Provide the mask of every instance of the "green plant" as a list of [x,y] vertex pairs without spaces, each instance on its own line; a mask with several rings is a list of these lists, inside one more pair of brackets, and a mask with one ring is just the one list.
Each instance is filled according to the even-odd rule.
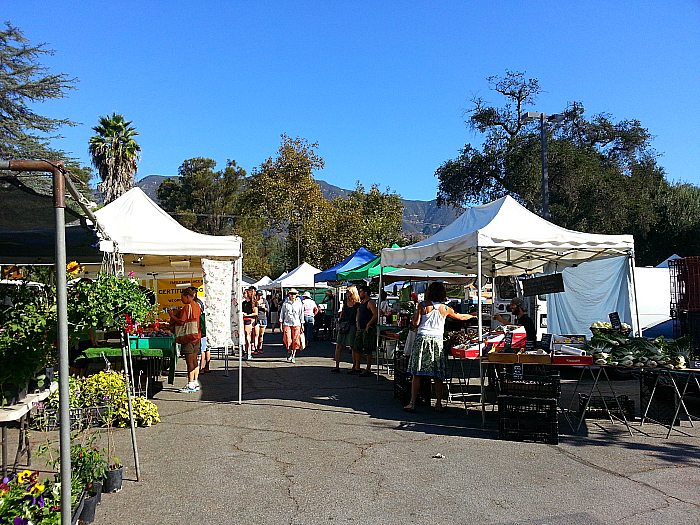
[[[135,396],[132,399],[132,411],[134,419],[134,423],[138,426],[150,426],[161,421],[160,420],[157,405],[143,397]],[[128,402],[124,402],[119,408],[118,413],[119,417],[117,421],[117,426],[125,427],[129,422]]]
[[72,476],[76,476],[84,486],[88,486],[94,482],[102,480],[105,476],[107,468],[107,462],[100,447],[96,446],[96,441],[98,434],[91,434],[86,443],[76,443],[71,446],[71,456]]
[[60,524],[60,484],[46,480],[42,483],[38,479],[39,473],[26,470],[12,476],[4,478],[0,484],[0,523],[19,524],[39,523],[44,524]]

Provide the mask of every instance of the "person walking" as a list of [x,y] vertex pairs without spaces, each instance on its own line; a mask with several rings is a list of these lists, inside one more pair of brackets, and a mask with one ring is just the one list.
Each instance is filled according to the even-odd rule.
[[300,337],[304,330],[303,321],[303,306],[301,301],[298,297],[298,291],[293,288],[288,291],[288,296],[282,304],[280,311],[280,323],[283,333],[283,341],[288,353],[287,360],[295,364],[296,351],[300,349]]
[[176,342],[181,345],[181,351],[185,358],[187,367],[188,383],[179,391],[182,393],[196,392],[201,388],[198,380],[198,371],[197,356],[201,337],[200,328],[200,321],[201,311],[200,307],[194,300],[194,293],[190,288],[186,288],[181,293],[182,308],[169,310],[169,314],[172,326],[176,335]]
[[253,341],[253,329],[257,322],[258,318],[257,300],[255,298],[255,287],[250,287],[244,291],[244,299],[241,307],[243,314],[245,341],[244,351],[242,359],[252,358],[254,346]]
[[304,332],[307,345],[313,340],[313,334],[315,317],[318,311],[318,306],[312,298],[310,292],[306,291],[302,297],[303,304],[304,324],[305,328]]
[[201,336],[199,350],[199,373],[210,373],[211,352],[208,348],[207,344],[206,329],[206,323],[205,304],[198,295],[198,289],[194,286],[188,287],[194,292],[194,301],[199,305],[201,310],[200,321],[200,332]]
[[360,373],[360,377],[367,377],[372,375],[371,368],[373,354],[376,349],[376,326],[378,319],[378,310],[376,304],[370,297],[370,288],[366,285],[360,285],[358,289],[360,301],[357,313],[357,329],[353,351],[353,370],[359,371],[361,367],[361,361],[362,355],[366,355],[367,369]]
[[[340,373],[340,362],[343,348],[348,347],[352,350],[354,346],[354,342],[356,331],[356,324],[357,312],[360,300],[357,289],[354,285],[347,288],[346,296],[344,300],[343,305],[338,322],[338,334],[335,349],[335,359],[336,365],[331,371],[335,373]],[[359,366],[356,370],[353,363],[353,367],[347,374],[353,374],[359,372]]]
[[263,342],[266,329],[268,325],[268,320],[269,304],[262,291],[258,290],[256,293],[258,312],[258,320],[256,344],[257,354],[263,354]]
[[446,316],[459,320],[468,320],[476,317],[472,315],[456,313],[453,309],[445,304],[447,297],[444,285],[439,282],[432,282],[427,289],[424,300],[418,304],[417,310],[412,319],[413,326],[418,326],[407,370],[412,375],[411,402],[403,408],[409,412],[414,412],[417,398],[419,393],[421,380],[423,376],[435,378],[435,386],[436,400],[435,411],[443,412],[442,398],[443,382],[447,375],[447,359],[443,349],[443,341],[445,321]]

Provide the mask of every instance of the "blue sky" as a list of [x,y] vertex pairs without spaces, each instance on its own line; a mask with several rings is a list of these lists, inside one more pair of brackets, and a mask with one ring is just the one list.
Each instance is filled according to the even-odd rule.
[[348,1],[157,1],[121,2],[0,0],[0,19],[12,21],[34,43],[45,42],[57,52],[45,61],[54,73],[62,72],[81,80],[67,98],[40,104],[39,113],[81,122],[80,126],[61,130],[65,138],[52,144],[89,164],[87,144],[99,117],[118,111],[137,127],[142,153],[137,179],[151,174],[174,175],[183,160],[197,156],[213,158],[221,169],[230,157],[249,172],[276,153],[282,133],[316,142],[327,165],[315,177],[345,188],[376,183],[409,199],[435,199],[437,182],[434,172],[446,160],[455,158],[465,143],[480,144],[481,136],[466,129],[464,113],[474,95],[498,105],[503,101],[487,87],[486,77],[516,70],[538,79],[544,92],[531,110],[555,114],[573,100],[583,102],[588,116],[607,111],[615,120],[638,119],[650,132],[669,180],[700,183],[700,4],[697,0],[647,1],[439,1],[428,2]]

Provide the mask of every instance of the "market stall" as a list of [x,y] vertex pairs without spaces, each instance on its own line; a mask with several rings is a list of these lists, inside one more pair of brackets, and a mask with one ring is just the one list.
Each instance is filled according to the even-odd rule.
[[[511,197],[507,196],[490,203],[469,208],[455,221],[436,234],[422,241],[403,248],[382,250],[381,266],[387,266],[468,273],[477,273],[477,283],[485,276],[533,274],[537,272],[556,271],[596,259],[623,257],[627,260],[626,277],[630,282],[630,304],[634,304],[634,279],[633,275],[634,243],[632,235],[601,235],[572,231],[555,225],[529,211]],[[482,417],[485,421],[484,377],[483,365],[480,365]],[[483,322],[479,315],[477,333],[479,345],[483,344]],[[478,304],[482,299],[482,288],[478,286]],[[637,319],[626,320],[637,326]]]

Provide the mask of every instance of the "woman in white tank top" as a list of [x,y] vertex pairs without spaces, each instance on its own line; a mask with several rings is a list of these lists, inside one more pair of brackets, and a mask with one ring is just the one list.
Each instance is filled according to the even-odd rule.
[[403,408],[410,412],[415,411],[415,405],[420,389],[421,376],[435,377],[436,404],[435,409],[439,412],[443,412],[442,399],[443,381],[446,377],[447,361],[443,349],[443,341],[445,318],[449,316],[458,320],[468,320],[476,317],[469,314],[459,314],[445,304],[446,298],[446,291],[444,285],[438,282],[432,282],[425,293],[425,301],[419,303],[417,311],[413,318],[413,325],[418,327],[407,371],[413,375],[412,381],[411,402]]

